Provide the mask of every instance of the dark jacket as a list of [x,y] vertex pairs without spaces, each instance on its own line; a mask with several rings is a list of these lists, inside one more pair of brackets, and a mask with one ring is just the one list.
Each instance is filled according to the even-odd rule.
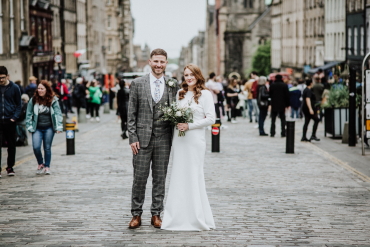
[[322,98],[322,96],[324,89],[325,89],[323,84],[321,83],[315,83],[313,86],[311,91],[315,94],[316,100],[317,102],[321,102]]
[[259,108],[268,108],[268,100],[270,96],[266,86],[264,85],[260,85],[258,86],[257,95],[257,103]]
[[301,95],[302,95],[300,89],[296,87],[291,87],[289,90],[290,101],[290,105],[293,109],[297,109],[301,107],[301,99],[300,101]]
[[35,92],[37,88],[37,84],[36,83],[33,83],[29,84],[25,89],[25,93],[30,97],[28,98],[32,98],[34,96],[34,92]]
[[271,111],[274,112],[281,112],[285,110],[285,108],[289,106],[289,90],[287,85],[282,81],[275,81],[275,82],[271,84],[269,91],[270,96],[271,100]]
[[126,104],[127,100],[127,96],[125,90],[125,88],[121,88],[117,93],[117,103],[118,107],[117,111],[121,117],[121,118],[125,118],[120,120],[125,121],[127,121],[127,106]]
[[10,80],[9,83],[6,87],[4,94],[3,92],[2,94],[0,90],[0,116],[2,120],[6,119],[7,120],[11,119],[16,120],[19,118],[21,112],[22,106],[21,99],[21,95],[19,87],[14,83]]

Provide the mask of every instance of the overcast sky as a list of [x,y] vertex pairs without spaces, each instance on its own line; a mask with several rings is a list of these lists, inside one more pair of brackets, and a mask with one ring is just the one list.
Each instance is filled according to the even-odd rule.
[[135,20],[135,25],[134,44],[138,44],[142,45],[147,43],[151,49],[162,48],[166,50],[170,58],[174,58],[179,57],[182,46],[186,46],[192,38],[196,36],[199,31],[204,31],[205,27],[206,9],[206,0],[133,0],[131,3],[132,14]]
[[[166,50],[170,58],[174,58],[179,57],[182,46],[187,46],[190,40],[197,35],[199,31],[205,31],[206,7],[206,0],[133,0],[131,3],[132,14],[135,20],[135,26],[134,43],[137,44],[143,45],[147,43],[151,49],[162,48]],[[214,0],[209,0],[209,4],[214,4]],[[266,4],[270,4],[271,0],[265,0]]]

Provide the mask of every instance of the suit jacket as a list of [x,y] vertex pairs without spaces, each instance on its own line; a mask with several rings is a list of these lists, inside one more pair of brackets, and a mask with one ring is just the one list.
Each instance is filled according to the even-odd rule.
[[271,100],[271,111],[274,112],[281,112],[285,110],[285,108],[289,106],[289,91],[288,87],[284,82],[280,81],[275,81],[275,82],[271,84],[269,91],[270,96]]
[[[132,81],[130,91],[128,113],[128,121],[129,143],[139,142],[141,147],[146,148],[150,141],[152,135],[153,121],[153,101],[151,91],[149,74],[142,77],[136,79]],[[166,85],[164,90],[168,90],[169,103],[176,101],[176,97],[178,86],[172,87]],[[137,127],[140,127],[140,132],[137,131]],[[170,78],[165,77],[165,82]]]

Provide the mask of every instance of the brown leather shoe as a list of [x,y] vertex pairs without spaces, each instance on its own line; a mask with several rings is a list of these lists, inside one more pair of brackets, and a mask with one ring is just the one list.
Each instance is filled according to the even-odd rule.
[[151,223],[155,228],[159,228],[161,227],[162,221],[159,215],[155,215],[154,216],[153,215],[151,219]]
[[135,229],[141,226],[141,216],[133,216],[133,217],[129,225],[130,230],[131,229]]

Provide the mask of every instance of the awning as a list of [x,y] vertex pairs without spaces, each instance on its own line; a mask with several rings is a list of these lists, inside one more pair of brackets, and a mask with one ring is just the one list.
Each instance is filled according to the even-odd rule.
[[344,63],[344,61],[333,61],[335,62],[330,62],[322,66],[315,68],[309,70],[308,73],[310,74],[314,74],[320,69],[322,69],[324,71],[333,67],[341,63]]
[[328,69],[332,68],[336,65],[342,63],[344,63],[344,61],[335,61],[337,62],[332,62],[325,64],[322,66],[312,69],[311,69],[307,72],[310,74],[314,74],[320,69],[322,69],[324,71]]

